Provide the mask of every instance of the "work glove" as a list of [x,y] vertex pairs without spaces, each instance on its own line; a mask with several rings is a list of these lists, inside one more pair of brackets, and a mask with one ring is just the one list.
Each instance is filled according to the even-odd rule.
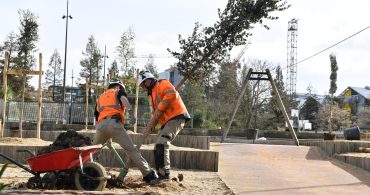
[[153,117],[148,123],[145,131],[143,132],[144,138],[148,137],[151,133],[155,127],[157,123],[157,122]]
[[161,111],[157,109],[156,109],[153,114],[152,118],[151,119],[148,123],[145,131],[143,133],[145,139],[155,128],[158,122],[158,119],[162,116],[163,112],[164,111]]

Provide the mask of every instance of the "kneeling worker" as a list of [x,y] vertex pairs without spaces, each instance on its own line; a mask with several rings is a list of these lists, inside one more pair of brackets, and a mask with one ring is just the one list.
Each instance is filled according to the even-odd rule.
[[[129,102],[127,98],[127,94],[125,90],[125,86],[119,81],[109,83],[107,91],[100,95],[97,100],[95,113],[95,117],[97,122],[96,129],[96,133],[94,139],[94,144],[104,144],[108,139],[113,138],[125,151],[130,159],[138,168],[141,172],[143,176],[143,180],[147,183],[152,184],[157,184],[160,182],[157,175],[153,169],[152,170],[146,160],[142,157],[141,153],[137,150],[128,134],[124,128],[124,114],[126,109],[131,110],[130,114],[131,124],[132,125],[136,122]],[[124,178],[117,178],[120,179]]]

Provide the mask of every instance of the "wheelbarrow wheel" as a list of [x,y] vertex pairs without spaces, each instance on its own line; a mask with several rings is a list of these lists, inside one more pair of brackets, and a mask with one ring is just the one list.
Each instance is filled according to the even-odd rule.
[[85,175],[79,171],[75,173],[75,184],[78,190],[93,191],[101,191],[105,188],[107,181],[104,177],[105,175],[105,170],[103,166],[96,162],[89,162],[85,164],[84,163],[83,172],[87,175]]

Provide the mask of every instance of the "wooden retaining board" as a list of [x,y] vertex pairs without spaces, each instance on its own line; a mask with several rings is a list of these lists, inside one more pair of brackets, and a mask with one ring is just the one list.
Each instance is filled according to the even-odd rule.
[[[181,135],[177,135],[175,139],[176,140],[173,140],[171,144],[172,144],[179,147],[186,147],[199,149],[208,150],[210,149],[210,137],[208,136],[201,136]],[[54,141],[59,134],[64,132],[66,131],[41,131],[41,139],[45,140],[46,141]],[[135,144],[137,144],[141,142],[142,138],[141,139],[142,134],[135,133],[131,133],[130,136]],[[32,138],[36,137],[36,131],[26,130],[24,131],[23,132],[23,138]],[[156,134],[151,135],[145,139],[145,144],[151,144],[156,142],[157,136]],[[88,131],[78,131],[78,133],[88,136],[93,139],[95,132],[95,130],[90,130]],[[13,134],[9,129],[5,129],[5,137],[13,137],[17,134]]]
[[310,146],[317,146],[319,147],[326,153],[330,156],[334,156],[332,155],[337,154],[352,152],[357,152],[359,151],[359,147],[370,147],[370,141],[361,141],[355,140],[357,141],[345,140],[337,140],[331,141],[325,140],[309,141],[305,141],[301,140],[301,145]]
[[[171,166],[180,169],[193,169],[206,171],[217,172],[218,170],[218,163],[219,153],[216,151],[204,150],[187,148],[175,147],[170,147]],[[19,153],[15,150],[23,149],[27,149],[33,151],[35,151],[39,149],[44,146],[27,146],[23,145],[21,146],[1,144],[0,149],[0,153],[6,155],[23,164],[27,164],[25,160],[31,156],[23,152]],[[118,162],[110,149],[104,148],[101,153],[101,155],[97,161],[106,167],[120,167]],[[141,154],[148,162],[154,168],[154,154],[153,149],[149,146],[148,146],[141,149]],[[123,149],[116,147],[119,154],[124,157],[125,155]],[[5,163],[6,160],[0,157],[0,163]]]
[[359,167],[368,171],[370,171],[370,153],[345,153],[341,154],[334,154],[333,157],[343,162]]

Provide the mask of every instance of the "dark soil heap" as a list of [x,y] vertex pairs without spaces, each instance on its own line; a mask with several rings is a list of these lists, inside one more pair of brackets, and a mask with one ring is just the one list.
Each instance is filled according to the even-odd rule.
[[37,155],[39,155],[44,154],[63,149],[74,147],[79,147],[88,146],[92,145],[92,140],[88,137],[78,133],[76,131],[72,130],[68,130],[67,132],[59,134],[55,141],[47,147],[40,149],[42,150],[37,151]]
[[[74,182],[74,178],[75,170],[62,170],[64,171],[53,172],[49,172],[44,175],[40,178],[35,177],[31,177],[28,181],[26,185],[29,189],[76,189]],[[81,134],[80,134],[73,130],[68,130],[67,132],[59,134],[55,141],[52,144],[37,151],[37,156],[40,155],[49,153],[55,151],[69,148],[74,147],[78,147],[89,146],[93,144],[90,138]]]

